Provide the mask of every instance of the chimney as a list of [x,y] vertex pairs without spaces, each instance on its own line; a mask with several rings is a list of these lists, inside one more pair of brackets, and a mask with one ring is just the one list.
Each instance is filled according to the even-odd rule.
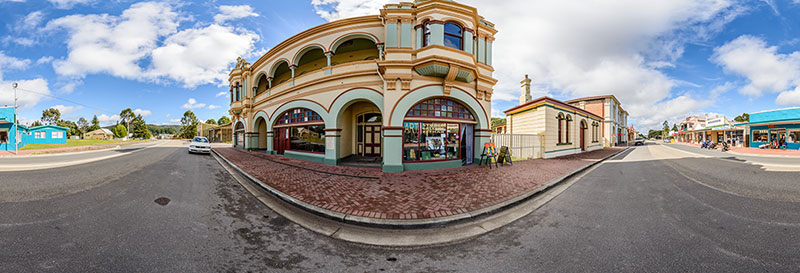
[[525,74],[525,78],[519,83],[521,83],[522,93],[520,97],[520,105],[521,105],[528,102],[532,100],[531,94],[530,87],[531,80],[529,78],[527,74]]

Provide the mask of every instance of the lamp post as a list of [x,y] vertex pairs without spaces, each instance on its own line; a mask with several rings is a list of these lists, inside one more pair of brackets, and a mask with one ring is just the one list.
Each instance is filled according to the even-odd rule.
[[15,150],[15,155],[18,155],[18,147],[19,139],[18,128],[17,107],[17,91],[18,83],[15,82],[11,84],[14,90],[14,118],[13,123],[14,121]]

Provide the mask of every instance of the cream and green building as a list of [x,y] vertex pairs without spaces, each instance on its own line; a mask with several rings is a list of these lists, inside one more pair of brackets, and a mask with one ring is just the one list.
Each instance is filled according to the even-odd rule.
[[490,141],[491,98],[496,81],[492,75],[492,47],[496,30],[493,24],[481,17],[474,7],[447,0],[418,1],[384,5],[378,15],[349,18],[320,25],[299,33],[280,43],[252,63],[240,58],[229,76],[231,99],[229,111],[233,118],[233,144],[238,147],[334,165],[353,160],[378,163],[385,172],[451,167],[472,163],[482,152],[483,144]]

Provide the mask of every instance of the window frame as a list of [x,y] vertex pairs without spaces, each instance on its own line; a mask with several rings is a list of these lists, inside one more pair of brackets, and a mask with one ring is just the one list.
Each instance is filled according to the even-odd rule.
[[426,20],[422,23],[422,47],[426,47],[430,45],[430,40],[431,30],[430,26],[431,24],[431,20],[430,19]]
[[[459,39],[459,43],[458,48],[453,49],[464,50],[464,30],[465,32],[463,25],[457,22],[453,21],[448,21],[443,24],[443,44],[444,46],[449,47],[444,42],[446,40],[447,36],[455,37]],[[457,35],[447,32],[447,25],[450,24],[457,26],[459,28],[459,32],[458,35]]]

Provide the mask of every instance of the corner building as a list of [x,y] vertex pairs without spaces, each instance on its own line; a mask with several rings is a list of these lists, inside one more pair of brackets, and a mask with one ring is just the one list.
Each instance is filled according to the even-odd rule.
[[428,0],[385,5],[379,15],[350,18],[323,24],[300,33],[280,43],[252,64],[240,58],[229,76],[231,98],[230,113],[233,118],[233,142],[236,147],[335,165],[351,160],[380,163],[384,172],[453,167],[472,163],[482,152],[483,144],[490,141],[491,98],[496,81],[492,76],[492,46],[496,32],[494,25],[478,15],[475,8],[451,1],[441,0]]

